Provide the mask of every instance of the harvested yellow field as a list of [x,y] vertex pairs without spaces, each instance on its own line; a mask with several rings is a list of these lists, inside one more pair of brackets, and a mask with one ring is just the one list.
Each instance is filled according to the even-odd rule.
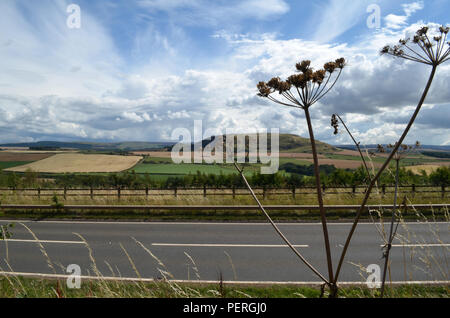
[[38,172],[51,173],[71,173],[118,172],[130,169],[140,161],[143,157],[137,156],[102,155],[91,155],[72,153],[67,153],[63,154],[57,154],[51,157],[35,162],[29,164],[8,169],[5,171],[24,172],[28,169]]
[[416,174],[421,174],[422,170],[424,170],[428,175],[436,170],[441,167],[447,165],[449,165],[449,163],[442,163],[442,164],[435,165],[437,164],[431,165],[421,165],[405,167],[407,168],[405,169],[411,171]]

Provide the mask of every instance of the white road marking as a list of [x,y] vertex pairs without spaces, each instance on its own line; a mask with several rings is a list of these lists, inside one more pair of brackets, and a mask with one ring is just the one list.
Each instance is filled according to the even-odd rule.
[[[300,282],[292,281],[223,281],[224,284],[239,285],[319,285],[317,286],[323,285],[323,281],[298,281]],[[12,276],[25,277],[49,279],[64,279],[71,278],[74,277],[70,275],[56,274],[35,273],[15,272],[10,272],[0,271],[0,276]],[[151,278],[116,277],[95,276],[79,276],[83,280],[117,281],[132,282],[150,282],[161,281]],[[435,285],[450,284],[450,280],[444,281],[397,281],[389,282],[389,284],[398,285]],[[169,280],[168,283],[187,283],[191,284],[195,283],[202,284],[217,284],[221,282],[213,280]],[[341,286],[346,285],[366,285],[366,282],[356,281],[352,282],[348,281],[349,282],[340,282],[337,284]]]
[[66,241],[48,240],[30,240],[12,239],[6,239],[5,242],[13,242],[32,243],[44,243],[63,244],[85,244],[85,242],[83,241]]
[[[174,243],[152,243],[152,246],[176,247],[238,247],[259,248],[284,248],[289,247],[286,245],[272,245],[250,244],[188,244],[180,243],[182,244]],[[307,248],[310,246],[308,245],[292,245],[295,247],[303,248]]]
[[[392,247],[449,247],[450,245],[450,244],[446,243],[425,243],[423,244],[392,244]],[[386,245],[380,245],[382,247]]]

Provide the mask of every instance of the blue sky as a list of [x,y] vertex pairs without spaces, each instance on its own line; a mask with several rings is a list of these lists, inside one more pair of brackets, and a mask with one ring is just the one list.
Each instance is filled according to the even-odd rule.
[[[318,1],[256,0],[134,0],[103,1],[27,0],[1,0],[0,8],[0,143],[44,140],[113,141],[132,140],[141,141],[170,140],[173,129],[180,127],[192,128],[194,120],[202,119],[204,128],[231,129],[241,132],[264,128],[279,128],[282,132],[306,135],[305,121],[301,112],[272,105],[256,97],[256,82],[276,76],[286,77],[293,72],[295,63],[302,59],[311,59],[316,67],[331,59],[343,56],[350,62],[341,80],[331,94],[314,107],[313,114],[318,139],[335,144],[351,142],[345,135],[333,136],[329,121],[331,114],[337,112],[345,117],[357,137],[364,143],[389,143],[395,141],[418,99],[429,71],[427,67],[379,56],[378,51],[383,45],[394,42],[424,23],[448,24],[449,0],[407,1],[367,0],[322,0]],[[411,132],[407,142],[419,140],[423,143],[450,144],[450,78],[449,65],[444,65],[439,70],[430,95],[415,128]],[[66,24],[68,16],[67,5],[76,3],[81,9],[81,29],[69,29]],[[367,27],[368,6],[377,4],[381,11],[380,28]]]

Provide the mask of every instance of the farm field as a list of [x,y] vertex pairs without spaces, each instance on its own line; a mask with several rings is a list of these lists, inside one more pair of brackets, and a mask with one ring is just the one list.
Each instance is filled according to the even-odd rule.
[[450,166],[450,162],[446,162],[446,163],[435,164],[431,164],[412,166],[406,167],[407,170],[411,171],[416,174],[420,174],[423,170],[424,171],[428,174],[429,174],[436,170],[444,165]]
[[5,169],[5,171],[24,172],[30,169],[37,172],[52,173],[97,173],[118,172],[126,170],[136,165],[143,157],[137,156],[102,155],[88,155],[73,153],[67,153],[65,154],[57,154],[48,158],[35,162],[21,166]]
[[14,151],[14,152],[5,151],[1,151],[0,154],[0,162],[31,162],[40,160],[48,158],[54,155],[54,153],[31,153],[27,151],[21,152]]
[[173,175],[177,175],[196,174],[198,170],[202,173],[211,174],[231,174],[236,173],[236,169],[231,165],[218,165],[196,164],[176,164],[171,163],[167,164],[139,164],[132,168],[136,173],[162,174]]

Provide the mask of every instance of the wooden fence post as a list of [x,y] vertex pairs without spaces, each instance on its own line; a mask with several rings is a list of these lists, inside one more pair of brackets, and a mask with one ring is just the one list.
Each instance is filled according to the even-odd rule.
[[292,188],[292,196],[294,200],[296,197],[296,191],[295,184]]
[[235,195],[236,193],[235,192],[236,190],[234,185],[232,188],[232,191],[233,199],[235,199]]
[[121,198],[121,188],[120,185],[117,189],[118,195],[118,200],[122,199]]
[[94,198],[93,187],[91,187],[90,190],[90,195],[92,201]]
[[352,188],[352,192],[354,196],[356,193],[356,185],[353,185]]
[[443,185],[441,186],[442,194],[442,198],[444,198],[445,197],[446,187],[447,186]]
[[67,188],[65,185],[64,190],[64,200],[67,200]]
[[37,190],[38,197],[39,201],[41,198],[41,189],[39,186]]
[[382,186],[382,192],[384,196],[386,193],[386,186],[384,183]]
[[145,191],[146,197],[148,200],[149,192],[149,188],[147,185]]
[[203,190],[203,195],[205,199],[207,196],[207,190],[206,185],[204,185]]
[[266,184],[265,186],[264,184],[263,189],[263,198],[266,199],[267,195],[266,191],[267,192]]
[[174,196],[177,197],[178,196],[177,193],[177,188],[175,185],[174,190]]

